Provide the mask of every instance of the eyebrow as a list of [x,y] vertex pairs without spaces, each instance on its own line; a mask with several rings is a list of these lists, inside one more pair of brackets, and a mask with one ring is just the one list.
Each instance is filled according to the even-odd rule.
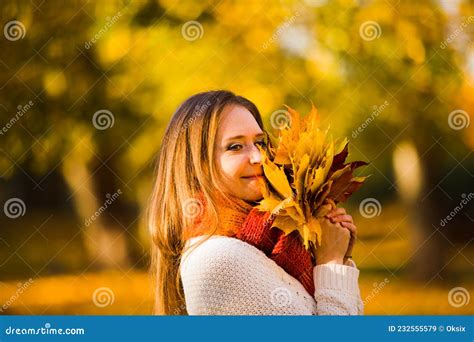
[[[239,136],[230,137],[225,139],[224,141],[234,140],[241,139],[247,137],[244,135],[237,135]],[[261,133],[254,135],[254,138],[261,137],[265,137],[265,133]]]

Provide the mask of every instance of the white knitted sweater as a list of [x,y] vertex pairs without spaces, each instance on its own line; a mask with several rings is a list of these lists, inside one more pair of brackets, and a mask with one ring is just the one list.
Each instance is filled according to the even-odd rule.
[[331,264],[314,266],[315,296],[308,293],[300,282],[286,272],[259,249],[238,239],[221,236],[214,236],[195,246],[204,237],[197,237],[189,240],[181,261],[180,272],[184,290],[187,312],[192,315],[363,315],[363,305],[358,284],[359,271],[353,262],[349,265]]

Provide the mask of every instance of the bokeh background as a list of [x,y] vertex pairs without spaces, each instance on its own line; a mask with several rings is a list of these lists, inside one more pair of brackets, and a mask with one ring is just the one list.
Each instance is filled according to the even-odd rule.
[[364,187],[345,205],[358,226],[359,238],[353,256],[361,271],[360,284],[367,314],[473,314],[474,256],[473,239],[474,217],[474,125],[471,121],[474,111],[474,14],[472,1],[307,0],[179,1],[172,0],[106,1],[1,0],[0,83],[0,314],[151,314],[152,304],[152,283],[147,271],[150,242],[144,220],[157,152],[166,125],[177,106],[193,93],[214,89],[229,89],[254,101],[262,112],[268,129],[276,128],[286,104],[304,113],[314,104],[335,136],[347,136],[350,141],[350,159],[371,161],[360,173],[371,175]]

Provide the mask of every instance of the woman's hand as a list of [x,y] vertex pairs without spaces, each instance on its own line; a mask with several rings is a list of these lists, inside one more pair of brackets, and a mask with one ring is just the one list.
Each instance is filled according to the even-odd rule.
[[[350,231],[350,239],[348,247],[345,256],[351,256],[352,252],[357,236],[357,228],[354,223],[352,216],[347,214],[344,208],[336,208],[325,216],[333,223],[339,223]],[[348,258],[344,258],[344,264],[347,259]]]
[[[321,246],[317,246],[316,253],[316,264],[318,265],[332,263],[336,263],[343,264],[349,245],[351,234],[348,228],[344,227],[341,223],[337,222],[333,223],[330,219],[326,217],[320,220],[322,232],[321,237]],[[329,214],[334,214],[337,209],[333,209]]]

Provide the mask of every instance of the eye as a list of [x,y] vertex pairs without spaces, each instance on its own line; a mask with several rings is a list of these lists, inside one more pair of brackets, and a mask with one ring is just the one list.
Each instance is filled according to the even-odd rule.
[[262,141],[258,141],[254,144],[261,146],[262,147],[266,147],[267,145],[266,141],[264,140],[260,140]]
[[238,151],[242,149],[242,145],[240,144],[232,144],[227,147],[227,150],[234,151]]

